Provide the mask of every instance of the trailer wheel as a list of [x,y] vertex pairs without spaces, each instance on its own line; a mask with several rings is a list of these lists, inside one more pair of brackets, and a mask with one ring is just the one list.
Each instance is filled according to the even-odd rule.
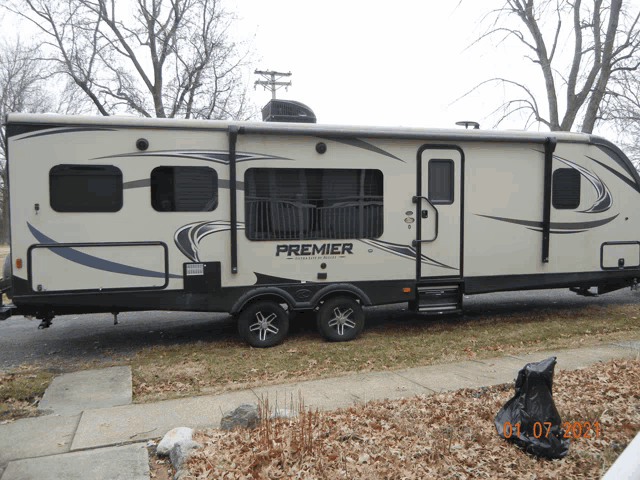
[[317,323],[318,329],[322,336],[329,341],[338,342],[351,340],[358,336],[364,327],[364,313],[360,304],[350,297],[336,297],[325,302],[320,308],[317,315]]
[[251,345],[255,347],[264,348],[271,347],[283,340],[288,331],[289,325],[289,315],[280,305],[272,301],[262,301],[250,305],[240,313],[238,320],[238,328],[240,336]]

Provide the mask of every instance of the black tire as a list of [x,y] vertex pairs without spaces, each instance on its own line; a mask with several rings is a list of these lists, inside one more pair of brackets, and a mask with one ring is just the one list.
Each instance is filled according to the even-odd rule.
[[348,341],[357,337],[363,329],[365,316],[360,304],[350,297],[336,297],[325,302],[320,308],[317,314],[317,327],[322,336],[329,341],[335,342]]
[[238,319],[238,329],[240,336],[252,346],[260,348],[265,348],[273,346],[283,340],[288,331],[289,325],[289,315],[280,305],[272,301],[262,301],[250,305],[241,312]]

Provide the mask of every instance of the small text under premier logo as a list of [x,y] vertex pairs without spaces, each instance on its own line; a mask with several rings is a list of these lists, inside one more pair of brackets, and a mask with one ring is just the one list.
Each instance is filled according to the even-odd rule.
[[326,243],[324,244],[278,244],[276,247],[276,256],[285,256],[289,258],[313,259],[314,258],[331,256],[332,257],[339,257],[353,254],[353,243]]

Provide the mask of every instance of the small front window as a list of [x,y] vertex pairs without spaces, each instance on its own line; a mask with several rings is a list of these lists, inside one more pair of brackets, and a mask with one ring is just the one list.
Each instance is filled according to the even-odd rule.
[[572,168],[559,168],[553,172],[552,197],[552,204],[555,209],[575,209],[579,207],[580,201],[580,173],[576,170]]

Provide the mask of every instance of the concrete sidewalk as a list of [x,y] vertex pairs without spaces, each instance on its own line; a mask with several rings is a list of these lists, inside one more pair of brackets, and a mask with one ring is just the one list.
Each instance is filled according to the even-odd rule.
[[486,360],[476,360],[397,371],[348,375],[336,378],[259,388],[211,396],[204,396],[139,405],[131,404],[131,373],[126,366],[66,375],[56,378],[42,399],[41,406],[54,414],[22,420],[0,426],[0,480],[57,479],[86,478],[87,472],[96,480],[129,479],[136,480],[149,479],[148,456],[143,441],[161,436],[174,427],[185,426],[194,428],[219,427],[222,412],[243,403],[254,403],[267,398],[271,407],[286,407],[293,397],[294,404],[301,394],[306,406],[311,409],[330,410],[348,406],[355,402],[401,398],[415,395],[500,384],[513,381],[524,364],[554,356],[558,358],[557,370],[571,370],[618,358],[640,355],[640,340],[599,347],[540,352],[519,356],[508,356]]

